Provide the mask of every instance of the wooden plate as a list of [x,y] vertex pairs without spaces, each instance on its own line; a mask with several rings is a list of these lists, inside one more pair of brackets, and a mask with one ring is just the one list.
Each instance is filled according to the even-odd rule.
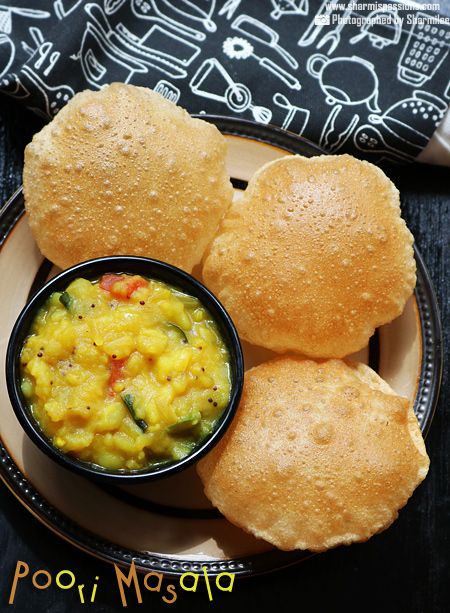
[[[1,476],[8,487],[31,512],[58,535],[86,551],[103,559],[127,566],[133,559],[139,569],[161,571],[168,575],[179,575],[186,571],[201,572],[203,565],[211,575],[224,571],[245,575],[264,572],[286,566],[309,556],[308,552],[282,552],[234,527],[215,510],[204,496],[194,468],[160,482],[119,488],[101,488],[56,465],[39,451],[23,432],[14,414],[8,398],[5,379],[3,374],[0,380],[0,442]],[[441,332],[435,296],[423,262],[416,249],[418,273],[417,287],[402,316],[377,331],[367,348],[358,354],[358,358],[369,363],[398,393],[411,399],[422,429],[426,434],[436,405],[441,372]],[[0,212],[0,283],[2,298],[0,305],[1,331],[0,358],[3,365],[8,338],[16,317],[31,293],[56,271],[42,258],[31,235],[24,212],[22,193],[20,189]],[[241,120],[202,116],[216,124],[226,136],[229,144],[228,166],[236,190],[244,188],[248,180],[261,165],[289,153],[311,156],[322,152],[304,140],[281,130]],[[265,360],[271,352],[247,345],[244,349],[247,367]]]

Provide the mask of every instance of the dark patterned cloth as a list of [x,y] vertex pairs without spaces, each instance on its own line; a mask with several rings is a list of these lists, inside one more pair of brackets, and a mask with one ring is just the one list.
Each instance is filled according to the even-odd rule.
[[405,9],[405,5],[311,0],[124,0],[58,0],[54,1],[14,0],[0,6],[0,90],[49,119],[76,93],[86,88],[97,89],[110,82],[121,81],[150,87],[194,113],[229,115],[276,125],[308,138],[330,152],[350,152],[374,162],[412,160],[424,148],[446,111],[450,97],[450,20],[425,10]]

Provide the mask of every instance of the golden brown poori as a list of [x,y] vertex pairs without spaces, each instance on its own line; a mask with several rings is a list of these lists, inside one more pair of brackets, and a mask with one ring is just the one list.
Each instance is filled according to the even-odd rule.
[[232,187],[225,168],[226,141],[214,125],[191,117],[188,113],[149,89],[115,82],[97,92],[86,91],[76,94],[50,123],[39,132],[25,149],[24,184],[25,204],[31,229],[42,254],[62,268],[90,258],[111,255],[138,255],[160,259],[189,271],[199,262],[223,215],[231,203]]
[[412,246],[413,238],[400,215],[399,194],[392,182],[375,166],[347,155],[310,157],[288,156],[265,165],[252,177],[242,198],[231,206],[206,255],[203,268],[203,280],[228,309],[243,339],[278,352],[293,351],[312,357],[343,357],[364,347],[376,328],[400,315],[415,286],[415,263]]
[[230,522],[284,550],[303,549],[319,551],[339,545],[366,540],[389,526],[428,471],[429,461],[416,417],[407,399],[397,396],[379,376],[365,365],[337,360],[316,361],[287,356],[279,357],[247,371],[242,401],[234,421],[222,440],[198,465],[198,472],[203,482],[207,496]]

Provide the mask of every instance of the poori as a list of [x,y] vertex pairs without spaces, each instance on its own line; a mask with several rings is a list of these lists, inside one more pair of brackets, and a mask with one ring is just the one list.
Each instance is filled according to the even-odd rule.
[[366,540],[390,525],[428,471],[429,461],[417,421],[407,399],[397,396],[377,374],[365,365],[337,360],[316,361],[287,356],[279,357],[247,371],[240,407],[231,426],[215,449],[199,462],[198,469],[207,496],[230,522],[284,550],[303,549],[319,551],[339,545]]
[[200,260],[232,198],[232,188],[225,167],[226,141],[214,125],[191,117],[186,111],[149,89],[120,83],[114,83],[98,91],[86,91],[76,94],[49,124],[40,131],[26,148],[23,178],[26,211],[33,235],[43,255],[61,268],[95,257],[111,255],[135,255],[151,257],[171,263],[189,272]]
[[81,277],[72,281],[64,291],[53,292],[37,313],[20,354],[22,392],[35,419],[44,433],[59,450],[83,461],[114,470],[137,470],[167,461],[179,460],[190,454],[203,439],[212,432],[230,398],[229,354],[215,321],[199,299],[175,288],[167,283],[146,278],[140,275],[106,274],[94,282]]
[[205,257],[203,268],[204,281],[228,309],[243,339],[278,352],[293,351],[312,357],[343,357],[364,347],[375,329],[400,315],[415,286],[415,263],[412,246],[413,238],[400,215],[399,194],[392,182],[375,166],[347,155],[310,157],[288,156],[264,165],[251,179],[242,197],[228,211]]

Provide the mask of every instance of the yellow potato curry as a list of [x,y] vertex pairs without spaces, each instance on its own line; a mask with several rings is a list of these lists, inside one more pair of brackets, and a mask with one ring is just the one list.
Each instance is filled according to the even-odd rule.
[[38,313],[21,352],[22,392],[42,430],[60,450],[87,462],[109,469],[139,470],[158,463],[182,459],[212,430],[230,398],[229,355],[213,319],[197,298],[188,295],[167,284],[135,275],[107,274],[95,282],[78,277],[65,291],[53,293]]

